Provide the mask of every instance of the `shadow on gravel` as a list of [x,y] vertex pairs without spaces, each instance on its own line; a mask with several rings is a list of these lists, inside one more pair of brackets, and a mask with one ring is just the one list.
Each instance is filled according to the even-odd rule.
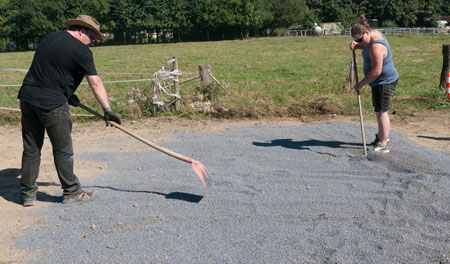
[[[21,169],[15,168],[9,168],[0,171],[0,196],[6,200],[14,203],[21,204],[20,197],[20,181]],[[36,198],[38,201],[49,202],[57,203],[62,201],[62,198],[58,196],[53,196],[43,192],[38,191]],[[53,183],[41,182],[37,182],[38,186],[60,186],[59,184]]]
[[416,137],[422,138],[434,140],[441,141],[450,141],[450,138],[448,137],[439,137],[423,136],[420,135]]
[[[269,142],[253,142],[252,144],[256,146],[265,147],[270,147],[279,146],[292,149],[303,150],[312,150],[308,147],[319,147],[340,148],[352,148],[354,149],[359,148],[363,145],[359,143],[350,143],[339,141],[325,141],[310,139],[312,140],[298,141],[292,141],[292,139],[275,139]],[[351,147],[345,147],[349,145]]]
[[58,203],[62,203],[63,197],[61,196],[56,196],[50,195],[46,193],[38,191],[36,196],[36,200],[43,202]]
[[123,192],[138,193],[144,193],[155,194],[165,196],[166,199],[171,199],[185,201],[185,202],[198,203],[203,199],[203,196],[192,194],[180,192],[174,192],[166,194],[158,192],[150,191],[127,190],[120,189],[112,187],[106,186],[84,186],[87,188],[92,188],[109,189],[115,191]]

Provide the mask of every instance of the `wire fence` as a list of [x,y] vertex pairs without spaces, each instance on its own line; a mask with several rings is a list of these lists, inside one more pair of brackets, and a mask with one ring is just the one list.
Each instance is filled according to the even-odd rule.
[[[384,28],[373,28],[378,30],[384,34],[446,34],[450,33],[450,29],[445,27],[441,28],[432,28],[418,27],[414,28],[390,27],[386,27]],[[286,32],[287,36],[298,36],[303,37],[308,36],[312,36],[314,35],[312,30],[287,30]],[[351,33],[350,29],[346,29],[341,31],[336,30],[334,31],[324,30],[322,34],[325,35],[350,35]]]
[[[154,78],[145,78],[141,79],[133,79],[123,80],[107,81],[103,81],[103,84],[122,83],[137,82],[154,81]],[[27,72],[28,70],[29,69],[11,68],[0,68],[1,71],[12,71]],[[0,110],[5,111],[20,112],[21,110],[17,108],[13,108],[0,106]],[[118,73],[102,72],[102,74],[111,74],[118,75],[116,74],[135,75],[140,75],[149,74],[147,73]],[[21,84],[0,84],[0,88],[15,87],[21,87]],[[72,114],[72,116],[80,116],[89,117],[93,115],[85,114]],[[88,85],[88,83],[87,82],[83,82],[79,84],[82,85]]]
[[[122,80],[108,81],[103,81],[103,84],[121,83],[140,82],[152,81],[155,85],[155,88],[153,100],[154,107],[155,109],[156,105],[160,106],[164,106],[166,103],[170,104],[176,101],[179,97],[178,91],[174,94],[169,92],[173,86],[179,86],[178,75],[181,75],[181,71],[178,70],[178,63],[175,57],[170,60],[159,70],[153,74],[153,78],[133,79]],[[13,68],[0,68],[0,71],[12,71],[27,72],[27,69]],[[145,73],[122,73],[102,72],[102,74],[112,74],[114,75],[119,74],[132,75],[137,74],[135,75],[147,74]],[[21,87],[21,84],[0,84],[0,88],[17,87]],[[20,112],[20,109],[0,106],[0,110],[9,111]],[[169,102],[164,102],[164,93],[171,98],[170,99]],[[92,116],[88,115],[72,114],[75,116]],[[88,85],[88,82],[82,82],[81,85]],[[169,64],[176,65],[171,68],[170,69]],[[154,108],[154,113],[156,111]]]

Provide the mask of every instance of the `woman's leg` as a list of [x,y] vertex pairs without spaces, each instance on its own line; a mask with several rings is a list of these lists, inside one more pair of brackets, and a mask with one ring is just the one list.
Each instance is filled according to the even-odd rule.
[[389,116],[387,111],[385,112],[376,112],[377,121],[378,125],[378,135],[380,142],[384,145],[386,145],[388,141],[390,129],[390,121]]

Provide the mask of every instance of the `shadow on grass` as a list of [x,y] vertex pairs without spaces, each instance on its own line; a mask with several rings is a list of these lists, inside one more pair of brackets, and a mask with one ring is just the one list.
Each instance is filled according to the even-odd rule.
[[116,187],[102,186],[84,186],[87,188],[94,188],[107,189],[115,191],[123,192],[138,193],[145,193],[161,195],[165,197],[167,199],[171,199],[185,201],[185,202],[198,203],[203,199],[203,196],[192,194],[180,192],[174,192],[166,194],[164,193],[152,191],[127,190],[115,188]]

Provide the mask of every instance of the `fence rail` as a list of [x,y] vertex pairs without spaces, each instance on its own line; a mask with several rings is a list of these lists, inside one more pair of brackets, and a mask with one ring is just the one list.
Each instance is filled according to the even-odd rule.
[[[378,30],[384,34],[446,34],[450,33],[450,30],[445,28],[423,28],[425,27],[418,28],[420,27],[414,28],[403,28],[397,27],[399,28],[373,28]],[[287,36],[312,36],[314,31],[310,30],[287,30]],[[345,29],[347,30],[343,30],[340,34],[349,35],[351,34],[350,29]],[[322,34],[328,35],[332,35],[337,33],[335,32],[330,32],[324,31],[325,32]]]
[[[374,28],[376,29],[384,34],[429,34],[450,33],[444,29],[440,28],[423,28],[425,27],[419,28],[403,28],[397,27],[399,28]],[[347,29],[344,34],[346,35],[350,35],[351,34],[349,29]]]
[[312,34],[312,30],[289,30],[287,31],[288,35],[289,36],[311,36]]

